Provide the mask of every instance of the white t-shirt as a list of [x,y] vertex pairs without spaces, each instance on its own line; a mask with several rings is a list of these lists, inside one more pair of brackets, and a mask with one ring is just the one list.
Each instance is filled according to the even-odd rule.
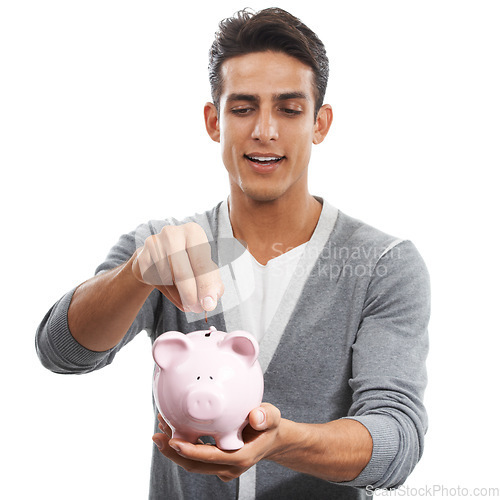
[[254,257],[250,254],[254,275],[254,291],[247,300],[241,304],[241,310],[243,323],[247,331],[251,333],[259,340],[263,337],[270,324],[286,290],[299,260],[303,253],[306,243],[305,243],[285,253],[270,260],[265,266],[256,261]]
[[[307,244],[307,242],[272,259],[265,265],[260,264],[247,249],[242,256],[232,263],[237,284],[241,294],[245,297],[240,304],[242,327],[260,341],[270,324],[288,286],[291,278]],[[253,271],[253,277],[248,274]],[[227,222],[230,226],[229,216]]]

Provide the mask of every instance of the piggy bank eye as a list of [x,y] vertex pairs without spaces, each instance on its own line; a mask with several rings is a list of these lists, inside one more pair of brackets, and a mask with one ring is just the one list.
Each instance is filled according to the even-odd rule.
[[198,376],[197,379],[198,381],[200,378],[200,376]]

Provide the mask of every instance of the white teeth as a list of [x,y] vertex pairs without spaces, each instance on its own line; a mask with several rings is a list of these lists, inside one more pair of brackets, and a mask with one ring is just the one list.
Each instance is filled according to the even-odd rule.
[[281,159],[281,157],[248,157],[252,160],[261,161],[259,162],[273,161]]

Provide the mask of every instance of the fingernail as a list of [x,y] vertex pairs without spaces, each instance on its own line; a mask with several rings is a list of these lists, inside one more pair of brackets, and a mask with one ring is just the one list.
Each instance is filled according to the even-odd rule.
[[203,308],[208,311],[210,311],[212,310],[216,307],[216,303],[212,297],[208,296],[204,298],[202,302]]
[[259,415],[257,419],[257,424],[259,425],[264,423],[265,419],[265,414],[260,409],[259,411]]
[[157,438],[153,438],[153,441],[160,451],[162,450],[163,446],[163,441]]
[[173,443],[169,443],[170,447],[176,451],[176,452],[180,452],[180,448],[177,444]]

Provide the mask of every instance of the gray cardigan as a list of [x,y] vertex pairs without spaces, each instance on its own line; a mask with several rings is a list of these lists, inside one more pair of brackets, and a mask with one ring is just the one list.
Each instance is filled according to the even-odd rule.
[[[340,418],[355,418],[368,429],[373,439],[373,452],[370,462],[356,479],[347,483],[334,483],[296,472],[269,461],[262,461],[234,481],[225,484],[216,477],[188,473],[168,460],[153,446],[150,489],[150,499],[225,499],[366,498],[364,487],[395,487],[403,483],[422,455],[427,422],[423,399],[426,380],[425,362],[428,349],[427,327],[430,313],[429,277],[424,263],[412,242],[399,240],[342,213],[318,197],[323,204],[321,216],[274,318],[260,343],[260,360],[264,373],[264,400],[278,406],[284,418],[299,422],[321,423]],[[37,330],[36,349],[43,365],[57,373],[84,373],[99,369],[110,363],[121,348],[144,329],[153,340],[168,329],[186,332],[207,328],[203,314],[181,312],[156,290],[151,293],[127,334],[118,345],[106,352],[93,352],[76,343],[68,328],[67,313],[73,290],[65,295],[50,309]],[[167,224],[182,224],[193,220],[203,227],[211,243],[214,258],[221,258],[217,242],[232,237],[225,201],[210,210],[182,220],[170,219],[152,221],[121,237],[95,273],[111,269],[128,259],[147,235]],[[238,284],[228,264],[219,260],[225,293],[208,322],[219,330],[228,331],[242,328],[238,306]]]

